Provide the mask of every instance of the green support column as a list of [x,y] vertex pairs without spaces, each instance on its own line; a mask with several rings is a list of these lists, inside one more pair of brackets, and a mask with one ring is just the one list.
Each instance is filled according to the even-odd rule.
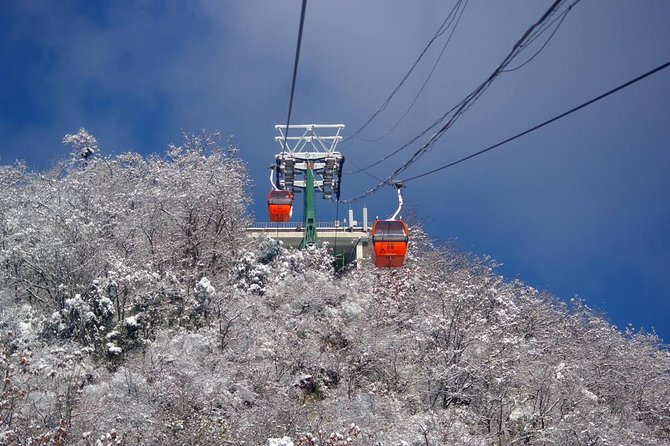
[[313,168],[313,164],[308,163],[308,167],[305,173],[304,206],[304,232],[303,239],[300,245],[300,249],[304,249],[308,246],[318,244],[318,239],[316,227],[315,206],[314,177]]

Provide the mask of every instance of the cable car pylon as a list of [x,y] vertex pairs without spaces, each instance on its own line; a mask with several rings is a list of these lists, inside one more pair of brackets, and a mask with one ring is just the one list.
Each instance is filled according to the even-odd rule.
[[[283,151],[275,155],[275,165],[270,179],[273,189],[268,196],[268,211],[272,222],[284,222],[290,219],[293,199],[296,192],[304,192],[303,238],[299,247],[302,249],[318,243],[315,197],[320,192],[325,200],[335,198],[339,201],[341,176],[344,157],[335,150],[342,138],[339,133],[344,128],[344,124],[307,124],[305,125],[275,125],[279,135],[274,138],[280,145]],[[290,130],[303,132],[301,135],[289,135]]]
[[372,247],[371,252],[374,265],[381,268],[395,268],[403,266],[409,242],[409,231],[407,226],[400,217],[400,213],[403,205],[403,199],[401,190],[404,186],[403,182],[397,181],[392,184],[396,188],[398,199],[398,208],[390,219],[382,220],[375,220],[371,229],[370,236]]

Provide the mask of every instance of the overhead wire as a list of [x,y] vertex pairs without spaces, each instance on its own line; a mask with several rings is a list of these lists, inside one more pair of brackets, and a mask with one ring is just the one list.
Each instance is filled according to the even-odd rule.
[[397,121],[382,138],[388,136],[392,131],[396,129],[412,109],[425,89],[443,56],[459,24],[469,0],[465,0],[463,8],[461,9],[455,24],[432,67],[428,75],[412,101],[405,111]]
[[[539,19],[525,31],[521,38],[516,41],[511,50],[503,60],[489,76],[457,105],[451,118],[435,133],[431,136],[429,140],[413,153],[409,160],[396,169],[390,176],[362,194],[350,199],[342,200],[343,203],[353,203],[372,195],[408,168],[433,146],[452,126],[457,119],[468,110],[502,72],[523,50],[528,42],[528,39],[534,35],[558,9],[565,0],[555,0]],[[451,112],[447,112],[442,116],[446,116]],[[433,122],[432,126],[437,125]]]
[[348,174],[366,173],[369,169],[378,165],[387,160],[406,148],[410,146],[419,139],[424,136],[430,131],[436,127],[450,114],[457,109],[459,104],[457,104],[437,119],[428,127],[404,144],[393,151],[374,162],[364,167],[360,168],[354,163],[350,161],[352,165],[358,168],[358,170],[345,173]]
[[[553,38],[563,23],[568,14],[571,10],[580,0],[575,0],[570,6],[557,17],[553,21],[548,24],[546,28],[548,28],[558,21],[558,23],[550,35],[537,52],[524,62],[516,67],[504,70],[504,73],[512,72],[522,68],[536,58],[546,47]],[[528,44],[533,43],[530,40]],[[538,38],[540,34],[535,37]]]
[[287,141],[294,95],[298,69],[301,44],[303,32],[307,0],[302,1],[301,13],[296,51],[295,55],[290,96],[286,127],[283,144],[282,145],[282,154],[285,152]]
[[[529,34],[526,42],[519,46],[520,52],[531,44],[558,20],[560,19],[559,23],[556,27],[547,41],[532,57],[521,65],[515,68],[507,70],[503,70],[500,72],[507,72],[516,70],[524,66],[537,56],[546,46],[563,22],[563,21],[572,8],[582,0],[575,0],[569,7],[556,18],[549,22],[549,20],[557,11],[557,9],[552,10],[547,16],[544,23],[539,26]],[[410,146],[415,142],[441,123],[453,112],[459,108],[467,98],[458,103],[432,123],[429,127],[425,129],[406,143],[372,163],[364,167],[354,171],[344,173],[347,174],[355,174],[363,172],[384,162]]]
[[451,10],[436,32],[421,52],[418,57],[398,84],[382,104],[370,117],[367,121],[349,136],[343,139],[343,143],[353,138],[355,138],[366,128],[370,125],[375,118],[385,110],[393,98],[398,92],[416,68],[429,49],[438,38],[445,33],[453,20],[452,16],[455,17],[455,13],[460,6],[463,0],[458,0],[455,6]]
[[669,61],[637,77],[575,107],[524,131],[479,151],[455,161],[417,175],[408,178],[402,181],[407,182],[415,180],[435,173],[456,165],[492,150],[537,130],[580,110],[611,95],[632,85],[670,66],[670,61]]
[[[451,32],[443,45],[441,50],[426,78],[410,104],[392,127],[383,134],[374,138],[365,138],[361,136],[357,136],[357,133],[350,136],[365,142],[375,142],[383,139],[393,132],[409,113],[416,103],[428,84],[447,49],[462,17],[469,0],[459,0],[447,17],[448,23],[444,27],[444,21],[441,27],[442,31],[435,35],[439,37],[451,27]],[[454,23],[453,27],[450,26]]]
[[384,181],[383,179],[373,174],[368,171],[371,166],[369,166],[362,168],[354,162],[350,160],[349,159],[349,163],[353,165],[357,170],[353,172],[343,172],[343,175],[347,175],[349,174],[361,172],[364,173],[374,179],[378,181]]

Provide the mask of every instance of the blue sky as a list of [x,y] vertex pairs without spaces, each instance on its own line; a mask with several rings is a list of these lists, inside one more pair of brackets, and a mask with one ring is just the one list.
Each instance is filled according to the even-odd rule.
[[[67,154],[61,138],[83,127],[96,136],[104,152],[161,153],[170,142],[179,142],[181,130],[220,130],[238,144],[254,181],[255,212],[262,218],[268,166],[277,150],[273,125],[285,122],[301,1],[140,1],[7,1],[0,4],[0,163],[10,163],[21,157],[34,169],[46,168]],[[666,341],[670,340],[670,184],[670,70],[666,70],[548,127],[459,166],[408,184],[406,204],[434,238],[479,255],[490,255],[502,264],[499,272],[566,299],[579,295],[619,326],[654,327]],[[524,68],[502,75],[471,109],[406,175],[416,174],[493,144],[620,84],[670,59],[670,2],[663,0],[584,0],[577,4],[547,47]],[[342,0],[337,2],[309,1],[292,123],[346,123],[345,136],[360,126],[387,97],[455,4],[451,1]],[[550,1],[470,1],[450,44],[422,96],[404,121],[389,135],[373,144],[355,139],[339,147],[348,159],[360,165],[380,158],[419,132],[488,76],[527,27],[548,8]],[[440,42],[387,109],[362,135],[373,138],[387,133],[412,100],[439,52]],[[395,208],[393,191],[388,188],[366,201],[372,215],[389,216]],[[343,177],[342,198],[355,196],[375,183],[362,174]],[[415,146],[371,170],[374,175],[386,176],[407,159]],[[320,202],[319,220],[333,220],[336,207]]]

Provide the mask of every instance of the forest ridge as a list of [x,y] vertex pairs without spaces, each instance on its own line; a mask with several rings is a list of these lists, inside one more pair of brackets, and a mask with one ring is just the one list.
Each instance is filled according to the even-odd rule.
[[494,262],[434,244],[418,225],[411,226],[411,242],[405,267],[395,270],[377,270],[369,261],[336,273],[326,246],[299,251],[286,249],[271,238],[247,239],[250,179],[235,147],[226,143],[218,133],[187,134],[161,156],[144,157],[136,153],[107,156],[99,150],[96,139],[83,129],[63,140],[72,150],[71,157],[45,172],[30,172],[21,162],[0,167],[0,370],[4,379],[0,404],[0,445],[272,445],[329,446],[344,445],[427,446],[448,445],[670,445],[670,354],[655,335],[619,329],[575,299],[569,305],[517,281],[507,281],[496,274]]

